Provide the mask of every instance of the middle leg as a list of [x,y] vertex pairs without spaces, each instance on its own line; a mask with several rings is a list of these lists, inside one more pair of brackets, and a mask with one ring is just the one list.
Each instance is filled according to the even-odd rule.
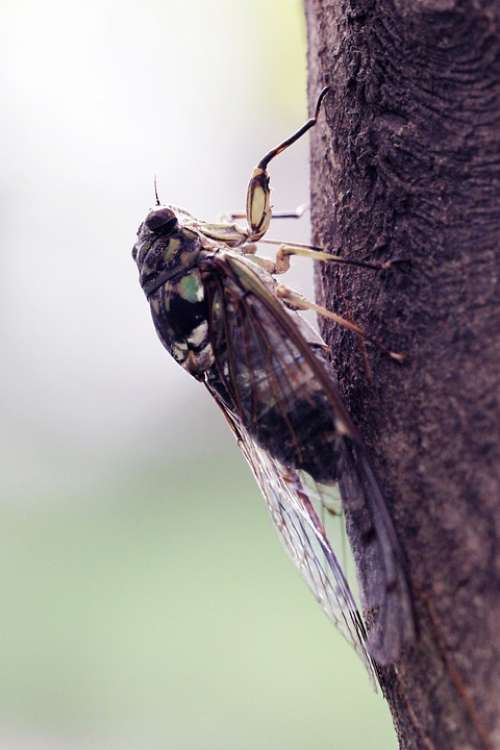
[[339,325],[375,345],[385,354],[399,363],[403,363],[406,359],[406,355],[402,353],[390,351],[381,343],[367,334],[359,325],[313,302],[308,300],[302,295],[279,283],[275,290],[276,295],[281,299],[286,306],[293,310],[313,310],[319,315],[333,321]]
[[322,248],[317,246],[298,243],[285,243],[275,240],[262,240],[258,243],[275,245],[279,245],[276,255],[275,266],[276,270],[272,273],[278,274],[285,273],[290,267],[291,257],[295,255],[309,258],[314,261],[331,262],[379,271],[391,269],[393,262],[389,260],[382,263],[372,263],[333,254],[325,252]]

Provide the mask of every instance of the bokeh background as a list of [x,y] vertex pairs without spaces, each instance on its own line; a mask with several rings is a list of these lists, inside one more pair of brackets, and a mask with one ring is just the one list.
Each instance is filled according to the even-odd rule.
[[[243,206],[247,179],[258,158],[306,118],[306,45],[301,3],[297,0],[100,1],[2,0],[0,40],[4,112],[1,122],[1,329],[2,333],[0,559],[0,747],[12,750],[152,749],[313,750],[334,747],[390,750],[396,745],[386,705],[371,689],[361,664],[320,611],[280,546],[255,485],[221,417],[203,389],[171,361],[156,339],[130,254],[138,224],[153,201],[153,174],[157,173],[161,198],[207,218]],[[275,207],[286,210],[308,200],[307,142],[303,142],[271,165]],[[272,236],[307,241],[308,219],[276,225]],[[293,285],[310,292],[311,270],[297,262]]]

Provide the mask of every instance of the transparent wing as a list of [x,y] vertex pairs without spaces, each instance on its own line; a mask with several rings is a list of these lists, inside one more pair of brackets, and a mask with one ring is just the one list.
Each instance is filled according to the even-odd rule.
[[327,537],[325,529],[315,506],[322,493],[312,480],[301,472],[284,467],[258,446],[241,427],[239,431],[240,445],[261,490],[279,536],[288,554],[301,573],[321,607],[347,640],[351,643],[365,665],[374,684],[376,683],[376,673],[366,646],[367,634],[347,580]]
[[[206,384],[230,420],[269,506],[274,521],[289,552],[325,611],[353,644],[370,669],[369,650],[379,663],[391,663],[396,660],[404,643],[414,637],[413,611],[403,555],[388,511],[359,436],[342,402],[327,368],[324,352],[317,339],[310,340],[299,317],[288,311],[272,293],[272,284],[245,259],[225,252],[209,259],[204,278],[208,298],[215,365],[207,376]],[[362,541],[373,561],[368,579],[364,580],[367,605],[374,619],[367,648],[365,629],[349,588],[311,499],[321,485],[331,485],[340,479],[348,464],[354,477],[352,493],[366,512]]]

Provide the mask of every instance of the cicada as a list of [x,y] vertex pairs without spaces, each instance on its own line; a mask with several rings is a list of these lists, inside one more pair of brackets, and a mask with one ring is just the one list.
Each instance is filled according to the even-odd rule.
[[[156,331],[164,347],[183,368],[206,387],[223,412],[260,487],[278,534],[324,611],[354,647],[373,677],[377,671],[374,662],[389,664],[397,659],[404,644],[415,636],[411,596],[404,558],[384,498],[359,434],[342,401],[331,372],[325,343],[297,312],[308,307],[368,339],[359,326],[311,302],[276,281],[276,276],[288,269],[291,255],[303,255],[316,261],[346,263],[377,268],[305,245],[280,242],[275,261],[258,256],[257,249],[272,220],[268,163],[316,124],[328,87],[319,96],[314,116],[291,136],[260,159],[249,181],[245,212],[236,213],[216,224],[198,219],[182,208],[161,204],[156,190],[156,204],[139,227],[133,255],[139,270],[140,283],[148,301]],[[370,517],[370,529],[362,537],[375,556],[377,567],[364,598],[372,621],[369,634],[341,566],[326,534],[323,511],[346,467],[355,479],[359,496]],[[387,352],[395,361],[402,356]]]

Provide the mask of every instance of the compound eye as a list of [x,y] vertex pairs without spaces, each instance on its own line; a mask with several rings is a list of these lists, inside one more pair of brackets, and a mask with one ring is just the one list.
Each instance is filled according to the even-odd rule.
[[161,207],[150,212],[145,221],[145,224],[148,229],[158,235],[168,234],[174,231],[177,227],[177,219],[174,213],[171,209],[165,207]]

